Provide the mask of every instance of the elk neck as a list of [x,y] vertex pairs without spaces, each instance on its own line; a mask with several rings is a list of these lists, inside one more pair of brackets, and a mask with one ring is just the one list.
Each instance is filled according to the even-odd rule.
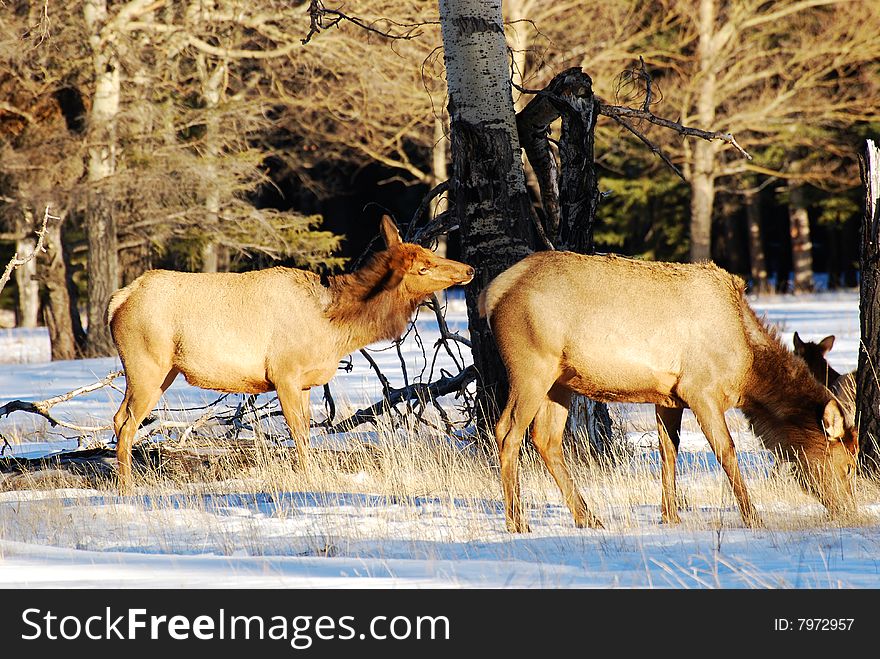
[[757,337],[754,331],[750,332],[753,351],[753,360],[746,377],[741,408],[766,447],[771,450],[778,450],[788,457],[815,449],[814,443],[821,425],[822,413],[831,396],[825,388],[815,380],[804,361],[786,349],[774,331],[769,329],[753,316],[761,331]]
[[329,277],[329,288],[331,299],[326,308],[326,313],[335,332],[336,343],[340,354],[344,355],[375,342],[397,338],[402,334],[421,300],[407,295],[402,284],[386,291],[382,286],[389,273],[387,259],[383,259],[384,253],[379,253],[368,265],[353,273]]

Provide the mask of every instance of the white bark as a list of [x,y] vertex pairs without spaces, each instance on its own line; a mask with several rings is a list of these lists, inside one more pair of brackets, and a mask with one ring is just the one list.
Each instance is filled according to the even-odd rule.
[[119,35],[117,25],[136,6],[144,5],[142,1],[136,0],[122,7],[111,21],[108,17],[107,0],[85,0],[83,11],[90,42],[94,78],[91,109],[88,116],[89,138],[87,177],[93,188],[85,215],[85,225],[88,243],[88,353],[95,356],[113,354],[114,349],[105,318],[110,297],[119,285],[119,272],[117,248],[117,231],[112,202],[101,192],[99,184],[116,172],[117,146],[116,125],[120,108],[121,86],[121,69],[117,54]]
[[[691,180],[691,243],[690,260],[696,262],[711,259],[711,229],[715,192],[715,158],[716,148],[713,142],[698,140],[694,147],[693,166]],[[717,106],[717,47],[716,30],[717,0],[699,0],[699,35],[697,53],[699,64],[699,81],[697,89],[696,110],[698,125],[705,127],[714,126]]]
[[16,252],[20,258],[28,260],[15,269],[15,278],[18,289],[18,327],[33,328],[37,327],[40,307],[39,296],[39,283],[36,278],[37,274],[37,263],[36,258],[30,258],[36,247],[36,242],[31,236],[16,241]]
[[84,4],[84,16],[86,25],[89,31],[89,40],[92,51],[92,66],[94,73],[94,91],[89,118],[90,127],[96,136],[89,148],[88,177],[90,182],[95,182],[114,174],[116,167],[116,153],[115,126],[120,106],[120,93],[121,89],[120,68],[113,41],[109,38],[110,32],[105,28],[108,16],[106,0],[86,0]]
[[[510,150],[517,155],[521,154],[512,102],[512,88],[510,83],[506,41],[504,35],[500,0],[439,0],[439,6],[443,37],[448,89],[450,101],[450,113],[455,119],[474,126],[503,131],[510,136]],[[520,159],[515,158],[509,170],[507,184],[511,190],[525,190],[525,181]]]
[[219,261],[219,244],[209,234],[218,232],[220,219],[221,191],[217,183],[217,167],[222,151],[218,110],[226,82],[227,66],[225,62],[218,63],[213,70],[209,70],[209,66],[204,55],[200,55],[198,63],[202,87],[202,94],[207,114],[205,127],[204,150],[204,166],[206,223],[205,230],[209,236],[202,248],[202,272],[217,272]]
[[[442,115],[434,118],[433,146],[432,153],[432,188],[448,180],[448,139],[445,133]],[[433,200],[431,208],[431,218],[435,217],[448,209],[448,201],[446,195],[439,195]],[[448,249],[448,240],[446,234],[439,236],[435,253],[442,257],[446,257]]]

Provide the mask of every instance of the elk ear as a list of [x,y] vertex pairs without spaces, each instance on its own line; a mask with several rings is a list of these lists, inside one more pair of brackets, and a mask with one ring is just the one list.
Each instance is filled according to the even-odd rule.
[[404,249],[393,254],[388,263],[388,268],[378,283],[374,290],[374,294],[380,291],[388,291],[396,289],[401,283],[413,263],[412,256],[405,253]]
[[387,291],[397,288],[401,283],[406,272],[392,269],[388,271],[387,275],[382,279],[382,289]]
[[827,354],[832,348],[835,340],[835,335],[830,335],[819,341],[818,345],[821,350],[823,355]]
[[798,332],[794,332],[793,338],[793,342],[796,354],[801,355],[804,347],[804,343],[799,336]]
[[826,404],[823,414],[823,427],[829,441],[840,440],[844,437],[844,419],[843,412],[839,404],[836,400],[832,399]]
[[387,214],[382,217],[380,224],[380,232],[387,247],[391,247],[394,245],[401,244],[402,242],[398,229],[392,218]]

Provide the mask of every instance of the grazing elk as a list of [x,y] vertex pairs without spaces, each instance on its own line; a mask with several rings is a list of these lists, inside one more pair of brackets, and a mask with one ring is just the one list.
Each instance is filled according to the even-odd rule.
[[475,271],[470,266],[440,257],[417,245],[402,242],[394,222],[386,215],[381,222],[381,232],[387,248],[354,273],[329,277],[329,286],[323,286],[317,274],[281,266],[247,273],[185,273],[159,270],[149,271],[113,295],[108,308],[108,322],[126,374],[126,395],[114,417],[120,491],[131,488],[131,449],[137,428],[180,372],[192,386],[228,392],[256,394],[275,390],[302,463],[307,464],[310,415],[309,388],[327,383],[336,372],[340,358],[375,341],[399,337],[419,304],[428,296],[452,285],[469,283]]
[[852,483],[858,443],[854,428],[845,424],[840,404],[810,374],[803,360],[796,358],[758,318],[744,300],[744,282],[711,264],[679,264],[648,262],[612,256],[590,256],[551,251],[532,254],[496,277],[481,294],[481,312],[488,318],[510,381],[509,398],[496,426],[508,530],[518,532],[528,531],[521,505],[518,470],[518,454],[526,429],[563,495],[578,527],[602,525],[588,510],[565,464],[561,443],[572,391],[604,402],[646,402],[655,404],[662,463],[662,520],[672,523],[679,522],[675,493],[675,467],[683,408],[691,407],[732,487],[743,518],[747,525],[761,524],[738,467],[734,444],[723,415],[729,407],[741,408],[768,449],[794,463],[802,481],[832,513],[855,507]]
[[834,335],[827,336],[817,343],[809,341],[805,343],[795,331],[793,338],[793,342],[796,354],[804,359],[814,377],[831,391],[841,404],[845,414],[850,423],[854,423],[856,402],[856,370],[841,375],[828,363],[826,356],[833,346],[835,339]]
[[806,362],[812,374],[820,382],[828,388],[842,375],[831,367],[825,356],[833,347],[835,339],[834,335],[827,336],[817,343],[811,342],[804,342],[796,331],[793,336],[794,352]]

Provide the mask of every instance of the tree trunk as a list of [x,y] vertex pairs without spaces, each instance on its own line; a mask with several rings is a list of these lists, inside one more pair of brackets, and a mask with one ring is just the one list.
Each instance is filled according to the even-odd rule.
[[106,320],[106,312],[110,297],[118,287],[117,232],[114,204],[103,183],[116,172],[116,122],[119,111],[121,87],[120,68],[113,41],[108,39],[105,33],[105,23],[107,19],[107,0],[86,0],[84,7],[85,22],[89,31],[94,78],[94,93],[88,119],[89,132],[88,165],[88,180],[91,185],[84,218],[88,247],[88,338],[87,351],[90,356],[113,355],[115,350]]
[[866,190],[865,214],[863,219],[860,246],[860,321],[861,337],[857,376],[857,421],[859,430],[860,460],[863,467],[875,474],[880,470],[880,393],[880,383],[877,376],[877,366],[880,362],[880,211],[880,150],[872,140],[868,140],[865,155],[860,161],[861,178]]
[[[594,162],[594,129],[598,113],[597,102],[592,91],[592,79],[579,68],[571,68],[555,76],[541,95],[535,96],[517,116],[519,134],[538,184],[544,215],[544,233],[548,246],[587,254],[593,251],[593,228],[599,201],[598,185]],[[578,429],[585,429],[590,445],[597,454],[606,453],[608,439],[612,436],[612,422],[606,406],[576,394],[570,406],[565,433],[574,438]],[[548,128],[560,115],[562,119],[558,167],[548,139]]]
[[799,185],[793,185],[789,192],[789,209],[790,231],[792,250],[792,265],[794,276],[794,293],[810,292],[814,289],[813,276],[812,245],[810,234],[810,226],[804,188]]
[[64,219],[62,215],[62,221],[48,225],[45,238],[46,258],[41,260],[41,278],[45,286],[44,316],[50,339],[52,360],[70,360],[79,357],[74,330],[74,321],[71,311],[72,306],[68,288],[68,274],[62,239],[62,226]]
[[[711,260],[711,231],[715,192],[715,146],[711,142],[698,140],[693,149],[693,164],[691,180],[690,261],[695,262]],[[699,11],[699,35],[697,49],[699,64],[699,80],[697,89],[696,110],[697,119],[702,126],[711,126],[715,123],[717,84],[715,35],[716,31],[717,0],[700,0]]]
[[[562,97],[572,108],[563,112],[560,138],[559,197],[560,218],[557,244],[558,248],[585,254],[594,252],[593,231],[600,198],[594,159],[595,127],[598,114],[598,102],[592,91],[592,79],[581,71],[574,84],[563,87]],[[574,395],[569,411],[566,431],[573,433],[579,428],[584,428],[590,445],[598,455],[609,454],[609,442],[612,436],[612,422],[607,406],[581,395]]]
[[202,95],[207,113],[205,125],[204,142],[204,170],[207,187],[205,191],[205,199],[206,221],[204,229],[207,235],[201,251],[201,264],[203,272],[219,272],[219,253],[221,246],[215,237],[219,230],[221,197],[221,191],[216,182],[217,167],[222,151],[218,110],[224,86],[227,67],[225,62],[218,63],[213,70],[209,71],[205,56],[200,56],[198,64],[202,88]]
[[694,173],[690,182],[691,186],[690,257],[691,262],[698,262],[711,260],[711,230],[713,214],[715,191],[715,180],[711,172],[715,161],[709,144],[698,143],[694,148],[695,156]]
[[[39,282],[37,278],[37,256],[15,268],[14,274],[18,292],[18,302],[17,309],[18,321],[17,326],[24,328],[34,328],[38,326],[40,304],[39,295]],[[27,235],[16,241],[16,252],[20,258],[25,258],[33,254],[36,247],[36,240],[32,234],[34,225],[32,213],[28,212],[25,222],[19,223],[19,229]]]
[[[432,188],[448,180],[448,164],[447,160],[448,154],[448,140],[445,134],[443,116],[435,117],[434,122],[432,157]],[[431,202],[431,219],[448,209],[448,198],[444,195],[439,195]],[[448,250],[448,237],[444,234],[438,238],[435,253],[442,257],[446,257]]]
[[753,292],[761,294],[770,292],[770,288],[762,237],[761,220],[760,193],[756,190],[748,189],[744,191],[744,198],[748,232],[750,270]]
[[145,241],[133,246],[121,250],[118,256],[119,262],[119,272],[120,282],[122,286],[126,286],[131,283],[151,267],[151,251],[149,243]]
[[490,433],[507,393],[506,374],[485,319],[479,318],[477,300],[479,293],[493,278],[530,252],[529,201],[524,179],[509,76],[500,0],[440,0],[439,5],[449,97],[448,105],[453,167],[450,198],[461,226],[462,260],[476,268],[475,282],[465,289],[475,364],[479,374],[477,398],[481,430]]

